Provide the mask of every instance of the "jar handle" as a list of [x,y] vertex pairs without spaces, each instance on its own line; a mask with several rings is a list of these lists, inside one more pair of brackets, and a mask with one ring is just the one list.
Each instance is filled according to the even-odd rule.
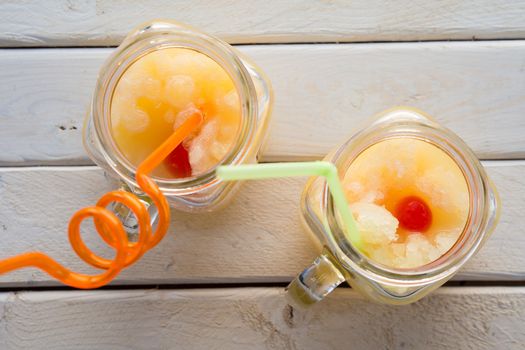
[[287,297],[289,301],[293,306],[304,307],[308,307],[322,299],[344,281],[346,280],[335,262],[335,258],[325,249],[320,256],[316,258],[314,262],[295,278],[287,287]]
[[[133,211],[127,206],[119,202],[113,202],[108,208],[118,217],[121,222],[128,237],[128,241],[133,242],[137,241],[139,232],[139,225],[136,217]],[[144,193],[138,193],[134,191],[125,183],[121,181],[121,185],[119,190],[128,192],[134,195],[147,209],[148,213],[150,216],[150,223],[153,228],[158,219],[158,212],[157,208],[149,196]]]

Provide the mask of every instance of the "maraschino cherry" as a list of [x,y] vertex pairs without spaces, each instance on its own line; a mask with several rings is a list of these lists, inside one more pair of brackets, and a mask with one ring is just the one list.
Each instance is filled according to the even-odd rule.
[[396,217],[398,220],[401,227],[410,231],[425,232],[430,226],[432,221],[432,213],[429,207],[424,200],[416,196],[408,196],[401,200],[396,207]]
[[171,173],[177,178],[190,177],[192,173],[191,165],[189,161],[189,157],[188,152],[185,147],[180,143],[166,158],[164,162]]

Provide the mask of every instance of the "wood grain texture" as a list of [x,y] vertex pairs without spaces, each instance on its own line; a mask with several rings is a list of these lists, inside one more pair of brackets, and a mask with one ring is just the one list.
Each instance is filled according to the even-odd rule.
[[423,0],[381,1],[377,0],[335,1],[267,0],[262,4],[256,0],[242,1],[217,0],[212,2],[204,0],[185,1],[153,0],[133,0],[129,1],[103,0],[70,1],[66,0],[36,1],[20,1],[13,0],[0,2],[0,46],[56,46],[117,45],[131,28],[142,22],[156,18],[171,18],[196,26],[234,43],[385,41],[409,41],[425,40],[525,38],[525,4],[519,1],[503,0],[496,1],[482,0],[455,1],[451,0],[431,2]]
[[292,309],[287,305],[283,290],[279,288],[108,291],[26,292],[0,294],[0,348],[5,349],[178,349],[362,349],[473,349],[479,350],[498,349],[523,349],[525,334],[521,326],[525,321],[525,288],[449,288],[441,289],[417,303],[401,307],[372,304],[349,289],[338,289],[325,300],[308,310]]
[[[273,83],[276,99],[267,150],[263,155],[262,160],[283,160],[320,158],[338,143],[346,139],[363,119],[396,105],[409,105],[423,109],[465,139],[481,158],[525,158],[525,94],[525,41],[499,41],[495,42],[453,43],[416,43],[321,45],[280,45],[240,46],[242,51],[253,58],[268,74]],[[82,148],[81,137],[82,122],[91,98],[98,69],[111,50],[107,49],[20,49],[16,50],[0,50],[0,97],[0,165],[68,165],[91,164]]]
[[[301,225],[299,217],[299,198],[305,179],[289,179],[246,183],[234,201],[226,208],[218,212],[195,215],[175,212],[170,231],[161,244],[147,254],[136,264],[123,272],[113,284],[178,284],[254,282],[286,282],[313,261],[317,254],[316,246]],[[2,239],[0,245],[0,259],[34,249],[44,251],[74,270],[94,272],[75,256],[67,240],[66,230],[69,217],[81,207],[94,204],[100,195],[112,187],[96,167],[61,168],[0,168],[0,232]],[[461,270],[455,280],[525,280],[525,233],[521,218],[525,208],[521,193],[525,182],[525,161],[493,161],[486,164],[489,173],[500,192],[503,205],[501,221],[493,235],[476,257]],[[55,281],[35,269],[27,269],[0,276],[0,287],[59,285]],[[86,242],[97,251],[112,256],[86,222]]]

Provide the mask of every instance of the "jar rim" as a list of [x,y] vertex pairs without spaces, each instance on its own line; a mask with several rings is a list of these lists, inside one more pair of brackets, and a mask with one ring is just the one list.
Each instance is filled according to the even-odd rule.
[[168,195],[184,195],[218,185],[221,181],[215,175],[216,167],[224,163],[233,164],[241,163],[247,155],[254,136],[257,122],[258,107],[256,90],[250,75],[242,60],[234,49],[226,43],[190,27],[173,22],[153,22],[142,26],[130,34],[113,54],[109,57],[100,73],[95,94],[92,103],[92,111],[96,137],[101,145],[101,153],[107,162],[123,180],[136,188],[135,172],[136,168],[124,157],[114,141],[109,127],[111,99],[117,83],[127,69],[139,59],[154,51],[174,47],[189,49],[205,55],[216,62],[230,77],[234,83],[241,105],[241,121],[235,142],[223,159],[213,167],[202,173],[195,176],[178,179],[166,179],[159,177],[153,177],[163,192]]

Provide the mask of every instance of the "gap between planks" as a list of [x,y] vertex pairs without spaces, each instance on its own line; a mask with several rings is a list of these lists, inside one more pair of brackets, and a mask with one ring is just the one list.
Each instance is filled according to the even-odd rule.
[[433,40],[525,38],[525,5],[520,2],[510,1],[470,0],[459,2],[452,0],[433,2],[418,0],[413,1],[405,0],[392,2],[357,0],[351,2],[279,0],[268,0],[263,3],[253,0],[239,2],[195,0],[189,5],[184,1],[160,0],[134,0],[123,2],[114,0],[73,2],[63,0],[33,2],[0,2],[0,46],[70,46],[117,45],[131,29],[140,23],[153,18],[172,18],[188,23],[233,43],[341,42],[380,41],[410,41]]
[[[94,289],[98,291],[111,291],[150,290],[192,290],[197,289],[201,290],[205,289],[244,288],[253,288],[257,289],[266,288],[280,288],[284,289],[288,286],[289,282],[263,282],[241,283],[231,283],[225,282],[223,283],[213,283],[207,284],[203,283],[189,284],[140,284],[118,285],[110,284]],[[441,288],[476,288],[481,289],[485,288],[492,289],[495,287],[513,288],[518,287],[525,287],[525,281],[477,281],[473,280],[463,281],[452,280],[445,283]],[[43,292],[80,291],[77,289],[63,285],[49,286],[10,287],[2,285],[0,288],[0,293],[13,292]],[[353,289],[347,283],[343,283],[336,288]]]

